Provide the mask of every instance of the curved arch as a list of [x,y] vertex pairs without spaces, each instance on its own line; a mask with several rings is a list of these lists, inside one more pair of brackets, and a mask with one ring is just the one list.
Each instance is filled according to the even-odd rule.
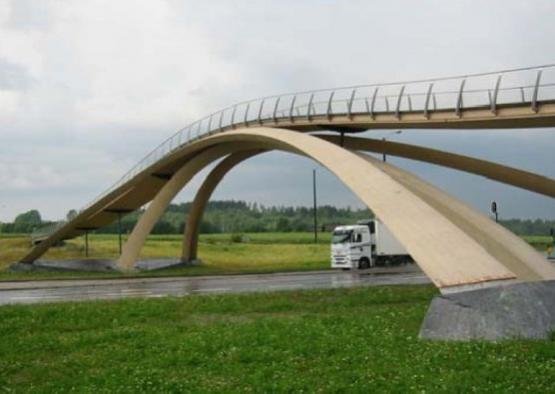
[[146,240],[148,235],[162,215],[167,207],[180,190],[200,171],[209,164],[218,159],[226,155],[232,150],[239,151],[246,149],[252,149],[249,143],[237,145],[232,143],[230,144],[223,144],[211,147],[197,155],[185,163],[160,190],[150,204],[138,221],[123,247],[121,255],[117,262],[118,268],[124,271],[131,270],[138,259],[142,248]]
[[[519,261],[529,268],[528,274],[520,276],[511,271],[484,249],[482,245],[448,220],[438,211],[380,169],[378,161],[366,160],[337,146],[310,136],[284,130],[257,128],[239,130],[211,137],[198,142],[198,147],[205,147],[211,144],[229,142],[241,140],[245,141],[270,142],[275,149],[291,150],[314,158],[333,172],[381,218],[407,248],[422,268],[439,287],[451,286],[500,279],[517,278],[523,280],[532,280],[550,277],[555,277],[555,272],[542,257],[523,241],[511,234],[506,236],[532,261]],[[452,264],[453,259],[459,264]]]
[[[343,146],[348,149],[379,153],[425,162],[482,176],[500,182],[555,198],[555,179],[489,161],[453,153],[409,144],[365,138],[351,137],[344,137]],[[341,138],[334,135],[317,135],[321,138],[336,144],[341,144]]]
[[[551,197],[555,197],[555,179],[492,162],[471,157],[403,143],[355,137],[344,137],[344,146],[351,149],[386,154],[425,162],[463,171],[474,174]],[[113,221],[114,215],[108,212],[120,209],[118,201],[137,196],[144,201],[135,203],[135,207],[141,206],[150,199],[148,195],[154,196],[159,189],[163,186],[165,181],[155,178],[149,180],[143,185],[139,182],[138,186],[127,187],[117,198],[117,193],[112,193],[114,197],[111,202],[100,206],[93,215],[88,215],[89,211],[94,211],[94,206],[78,215],[72,226],[65,227],[35,246],[19,261],[30,263],[40,257],[53,245],[60,240],[80,235],[84,229],[94,229]],[[318,137],[336,144],[340,144],[340,137],[332,135],[316,135]],[[81,216],[87,217],[84,221]],[[130,204],[122,201],[124,205]],[[175,157],[173,160],[180,161]],[[189,149],[184,149],[185,153]]]
[[[553,277],[554,273],[553,267],[542,259],[538,259],[538,253],[526,244],[525,248],[520,247],[523,242],[518,236],[519,243],[514,242],[515,235],[504,227],[499,225],[482,213],[477,211],[458,199],[441,190],[433,185],[400,168],[384,162],[376,161],[376,165],[436,209],[440,213],[447,217],[461,229],[481,245],[484,249],[507,267],[521,279],[539,279]],[[366,155],[358,154],[366,160],[376,160]],[[535,264],[540,260],[542,264]]]
[[207,203],[216,187],[230,170],[243,161],[256,155],[263,151],[257,150],[255,151],[246,151],[231,154],[216,166],[208,175],[197,192],[194,199],[185,225],[181,259],[186,262],[196,259],[197,255],[198,237],[199,229],[202,217]]
[[[496,163],[471,157],[414,145],[373,139],[354,137],[343,137],[343,147],[355,150],[386,154],[438,165],[486,177],[490,179],[551,197],[555,197],[555,180],[550,178]],[[251,156],[247,154],[240,154],[230,156],[208,175],[195,197],[185,228],[182,252],[182,260],[187,261],[197,258],[197,245],[198,227],[206,204],[214,190],[222,179],[233,167]],[[483,215],[476,217],[470,214],[476,212],[458,201],[454,202],[451,198],[450,204],[458,203],[462,210],[463,205],[466,213],[474,218],[474,224],[480,222],[481,226],[470,226],[475,229],[470,234],[480,234],[491,221]],[[338,145],[342,142],[340,136],[330,135],[315,135]],[[506,230],[500,226],[495,228]],[[424,182],[429,187],[436,188]],[[513,268],[519,270],[520,266]]]
[[[553,273],[549,266],[545,264],[534,264],[538,254],[530,248],[521,248],[520,242],[514,243],[514,234],[493,222],[486,216],[474,210],[464,203],[408,172],[387,163],[376,161],[374,164],[412,192],[424,200],[434,208],[452,221],[468,235],[478,243],[490,254],[503,263],[519,278],[540,279]],[[205,205],[216,187],[226,174],[239,163],[254,155],[254,153],[243,152],[237,154],[233,154],[223,161],[207,176],[195,197],[190,214],[187,220],[185,234],[183,242],[183,257],[186,261],[196,258],[199,226]],[[373,159],[365,155],[359,154],[364,160],[371,161]],[[531,266],[523,263],[530,262]]]

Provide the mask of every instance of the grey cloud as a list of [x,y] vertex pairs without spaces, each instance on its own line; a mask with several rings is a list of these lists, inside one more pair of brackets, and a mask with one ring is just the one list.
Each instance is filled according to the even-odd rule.
[[49,26],[48,11],[48,6],[47,1],[21,0],[9,0],[10,10],[10,16],[8,22],[8,26],[18,29],[43,29]]
[[12,63],[5,59],[0,58],[0,90],[22,90],[26,89],[33,83],[33,79],[25,67],[14,63]]

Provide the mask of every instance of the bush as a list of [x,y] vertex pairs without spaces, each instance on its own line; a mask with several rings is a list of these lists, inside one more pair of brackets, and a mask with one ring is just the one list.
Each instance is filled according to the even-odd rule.
[[243,241],[243,234],[237,233],[233,233],[232,235],[231,233],[230,239],[232,243],[242,243]]

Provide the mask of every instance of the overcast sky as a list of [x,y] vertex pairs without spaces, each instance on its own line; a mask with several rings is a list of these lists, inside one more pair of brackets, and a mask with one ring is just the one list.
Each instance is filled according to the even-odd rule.
[[[241,100],[274,93],[317,88],[452,75],[555,62],[555,2],[551,1],[315,1],[190,1],[88,0],[56,1],[0,0],[0,220],[11,220],[19,213],[36,207],[48,219],[62,218],[69,209],[81,207],[110,185],[144,155],[174,131],[208,113]],[[240,199],[270,205],[311,205],[311,168],[318,168],[319,202],[325,204],[360,206],[360,202],[333,177],[315,163],[283,153],[270,153],[245,162],[227,177],[213,197],[220,199]],[[394,140],[431,146],[504,163],[555,177],[555,129],[504,131],[405,131]],[[501,217],[555,218],[555,201],[475,176],[395,158],[390,161],[412,171],[480,209],[488,210],[492,199],[498,201]],[[199,176],[177,197],[178,201],[190,200],[201,180]],[[385,133],[375,130],[368,135],[380,138]]]

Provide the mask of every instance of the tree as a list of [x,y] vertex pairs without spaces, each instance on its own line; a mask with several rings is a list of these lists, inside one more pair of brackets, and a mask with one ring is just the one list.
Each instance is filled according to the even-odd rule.
[[15,218],[14,225],[14,232],[26,233],[30,232],[34,229],[42,224],[41,216],[38,210],[31,210],[24,213],[20,214]]
[[70,221],[76,217],[78,213],[77,212],[75,209],[72,209],[67,213],[66,218],[69,222]]
[[38,210],[31,210],[24,213],[18,215],[15,219],[14,223],[18,224],[19,223],[25,223],[39,225],[43,222],[42,221],[41,216]]
[[276,230],[279,232],[289,232],[291,231],[291,227],[288,219],[284,217],[280,217],[282,218],[279,218],[276,226]]

